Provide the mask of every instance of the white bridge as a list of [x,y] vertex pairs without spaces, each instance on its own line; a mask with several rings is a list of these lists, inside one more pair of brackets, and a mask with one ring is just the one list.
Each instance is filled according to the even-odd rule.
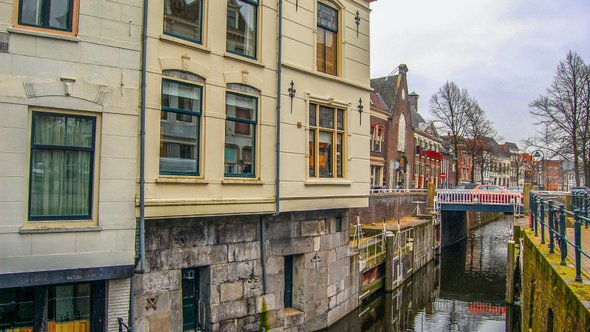
[[517,213],[521,210],[522,202],[522,196],[521,192],[501,191],[471,190],[444,189],[436,191],[435,204],[437,211],[478,211],[501,212],[508,212]]

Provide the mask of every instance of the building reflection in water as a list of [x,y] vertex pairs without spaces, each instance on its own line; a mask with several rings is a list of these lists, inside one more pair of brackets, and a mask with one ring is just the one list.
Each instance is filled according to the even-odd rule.
[[381,294],[368,301],[355,312],[333,326],[328,330],[341,332],[352,331],[500,331],[519,331],[518,321],[521,313],[505,305],[504,300],[506,276],[506,243],[511,235],[511,221],[507,218],[486,225],[471,232],[467,239],[444,249],[439,262],[431,262],[419,271],[395,291]]

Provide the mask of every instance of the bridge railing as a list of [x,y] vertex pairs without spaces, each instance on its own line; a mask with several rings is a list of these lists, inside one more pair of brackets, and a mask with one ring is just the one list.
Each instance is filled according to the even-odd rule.
[[444,189],[440,190],[437,190],[437,203],[442,204],[480,204],[484,205],[488,204],[493,205],[512,205],[519,206],[522,202],[522,196],[519,192],[501,191],[465,190],[449,189]]
[[370,188],[370,194],[389,193],[419,193],[423,194],[427,193],[427,189],[416,189],[412,188],[408,189],[382,188]]
[[[561,265],[566,265],[566,259],[568,256],[568,247],[573,248],[573,253],[570,253],[570,258],[574,260],[576,271],[575,281],[582,282],[582,270],[583,266],[590,267],[590,230],[588,230],[590,223],[590,219],[588,205],[589,199],[588,194],[576,194],[572,195],[572,210],[566,210],[564,203],[556,204],[552,199],[548,199],[538,192],[530,192],[530,226],[537,238],[540,232],[541,244],[546,244],[546,237],[548,237],[549,254],[554,254],[556,249],[560,251]],[[572,235],[574,240],[571,240]]]

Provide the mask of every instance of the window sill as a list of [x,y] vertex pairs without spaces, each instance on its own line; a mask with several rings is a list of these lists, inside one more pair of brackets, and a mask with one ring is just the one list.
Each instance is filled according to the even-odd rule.
[[179,38],[164,34],[162,34],[159,38],[161,41],[193,48],[193,49],[207,53],[211,53],[210,49],[200,44]]
[[251,59],[244,56],[240,56],[229,52],[225,52],[223,55],[225,58],[235,60],[263,68],[267,67],[266,66],[257,60]]
[[39,31],[35,30],[31,30],[20,28],[16,28],[10,27],[6,30],[10,33],[13,33],[26,35],[54,39],[62,40],[72,42],[78,42],[80,41],[79,37],[71,36],[60,34],[56,34],[49,32]]
[[328,179],[330,178],[323,179],[319,178],[321,179],[309,179],[304,182],[305,185],[313,186],[318,185],[332,185],[345,186],[349,186],[353,184],[353,182],[349,180],[341,179]]
[[264,184],[261,180],[257,179],[224,179],[223,181],[222,179],[222,184],[228,184],[235,185],[233,184],[240,185],[262,185]]
[[206,180],[202,178],[189,177],[175,176],[163,176],[156,179],[156,183],[175,184],[207,184],[210,183]]
[[47,225],[31,224],[21,227],[19,231],[22,234],[54,233],[80,232],[95,232],[102,231],[102,227],[95,225],[90,225],[89,222],[80,222],[73,225],[67,225],[63,224],[57,225]]

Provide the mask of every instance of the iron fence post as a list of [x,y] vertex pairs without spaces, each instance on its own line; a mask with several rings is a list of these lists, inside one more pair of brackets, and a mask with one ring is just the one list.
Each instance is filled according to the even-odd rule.
[[566,218],[565,213],[564,204],[560,204],[559,206],[560,220],[559,230],[560,234],[560,243],[561,261],[561,265],[565,266],[566,264],[567,251],[566,234]]
[[548,201],[548,215],[549,235],[549,253],[552,254],[554,253],[554,212],[553,201]]
[[533,196],[533,201],[532,199],[533,205],[533,223],[531,226],[535,231],[536,233],[537,227],[537,197]]
[[544,225],[545,217],[544,218],[545,212],[544,203],[545,203],[543,199],[541,199],[540,202],[540,219],[541,237],[541,244],[545,244],[545,238],[544,229],[545,229]]
[[575,282],[582,282],[581,273],[581,226],[580,213],[580,209],[576,209],[574,212],[574,227],[575,249],[575,255],[576,273]]
[[534,216],[534,196],[533,192],[530,192],[529,195],[529,212],[531,216],[530,228],[533,229],[534,227],[534,220],[533,222]]
[[588,219],[589,217],[589,210],[590,198],[587,193],[586,195],[585,193],[584,206],[584,215],[586,219],[585,222],[585,228],[587,229],[589,225]]

